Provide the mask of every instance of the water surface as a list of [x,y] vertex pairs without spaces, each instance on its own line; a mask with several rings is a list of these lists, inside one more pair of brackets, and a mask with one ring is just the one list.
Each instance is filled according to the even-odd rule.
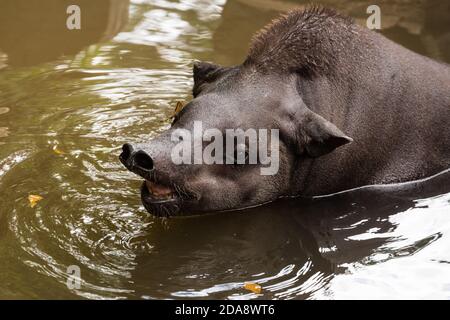
[[[426,181],[401,187],[373,187],[315,200],[293,199],[246,211],[164,220],[149,216],[139,201],[140,178],[126,171],[118,161],[119,147],[125,142],[139,142],[153,137],[166,129],[176,101],[190,99],[192,60],[208,60],[229,65],[242,62],[251,35],[278,14],[305,2],[265,0],[235,1],[96,0],[74,1],[1,0],[0,8],[0,298],[74,299],[79,298],[137,299],[169,298],[287,299],[344,298],[450,298],[450,176],[448,172]],[[447,1],[381,1],[383,34],[411,49],[441,61],[450,62],[450,32]],[[337,1],[322,1],[334,6],[364,23],[369,2]],[[81,4],[83,21],[82,31],[68,31],[65,27],[65,8],[72,3]],[[67,267],[79,265],[83,282],[80,289],[68,289]],[[263,288],[260,295],[243,290],[245,281],[259,283]],[[43,196],[43,200],[31,209],[27,198],[30,194]]]

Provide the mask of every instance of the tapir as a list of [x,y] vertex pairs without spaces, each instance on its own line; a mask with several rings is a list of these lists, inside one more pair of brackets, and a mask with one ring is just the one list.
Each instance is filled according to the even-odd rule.
[[[241,209],[261,205],[283,197],[326,195],[366,185],[399,183],[423,178],[437,173],[450,167],[450,66],[413,52],[373,31],[355,24],[352,19],[324,7],[312,7],[302,10],[294,10],[273,21],[254,36],[247,55],[242,64],[234,66],[221,66],[208,62],[195,62],[193,68],[193,99],[176,115],[171,128],[150,141],[123,145],[120,160],[131,171],[145,179],[141,189],[141,198],[146,209],[155,215],[164,217]],[[255,129],[277,130],[277,173],[270,175],[261,174],[262,163],[232,163],[217,161],[213,163],[175,163],[172,152],[184,137],[174,138],[174,133],[181,130],[192,132],[195,122],[200,122],[203,128],[223,132],[230,129]],[[205,138],[197,135],[189,143],[204,146]],[[238,154],[227,150],[227,157]]]

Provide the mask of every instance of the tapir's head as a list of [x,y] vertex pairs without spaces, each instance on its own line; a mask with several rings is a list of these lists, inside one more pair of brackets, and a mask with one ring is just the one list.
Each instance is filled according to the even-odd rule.
[[355,47],[351,43],[360,29],[348,19],[333,11],[317,7],[305,10],[295,10],[266,27],[253,38],[247,58],[243,64],[235,67],[223,67],[203,62],[194,64],[193,99],[176,115],[171,128],[153,140],[137,145],[125,144],[120,159],[127,168],[145,179],[141,194],[144,205],[150,213],[160,216],[166,216],[238,209],[262,204],[300,191],[298,175],[305,174],[302,170],[305,159],[321,157],[352,140],[333,124],[312,110],[330,110],[330,106],[321,106],[331,98],[319,88],[334,88],[327,79],[343,79],[335,73],[342,57],[352,56]]
[[141,191],[141,197],[146,210],[158,216],[169,216],[238,209],[262,204],[292,193],[293,176],[300,161],[306,157],[319,157],[352,140],[334,125],[312,111],[305,105],[299,92],[296,77],[266,72],[262,73],[250,66],[222,67],[208,63],[195,63],[193,73],[194,77],[193,98],[176,116],[170,129],[154,139],[140,144],[124,144],[120,160],[127,168],[145,179]]

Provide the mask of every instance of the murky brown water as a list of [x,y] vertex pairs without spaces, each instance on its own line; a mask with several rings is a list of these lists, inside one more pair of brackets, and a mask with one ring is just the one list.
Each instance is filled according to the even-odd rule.
[[[445,173],[428,181],[402,188],[368,188],[314,201],[286,200],[245,212],[227,213],[162,221],[147,215],[139,200],[140,178],[126,171],[118,161],[119,147],[123,142],[138,142],[152,137],[166,128],[175,101],[189,99],[191,84],[191,63],[195,59],[231,64],[243,61],[250,35],[279,13],[303,2],[267,0],[225,1],[106,0],[67,1],[63,0],[1,0],[0,8],[0,298],[275,298],[279,299],[330,298],[450,298],[450,173]],[[413,50],[450,63],[449,1],[397,1],[381,1],[383,33]],[[369,1],[330,1],[322,1],[331,4],[364,22]],[[80,3],[83,18],[81,31],[69,31],[65,28],[66,6]],[[70,265],[79,265],[83,281],[80,289],[69,289],[66,285]],[[261,296],[250,293],[241,287],[246,280],[263,286]],[[27,199],[30,194],[43,196],[33,209]]]

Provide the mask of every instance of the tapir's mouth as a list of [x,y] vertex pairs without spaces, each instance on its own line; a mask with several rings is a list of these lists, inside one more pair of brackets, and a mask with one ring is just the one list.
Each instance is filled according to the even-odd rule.
[[130,155],[132,150],[128,150],[128,155],[125,149],[119,157],[119,158],[122,163],[127,169],[145,179],[141,187],[141,199],[144,206],[147,211],[155,216],[164,217],[176,216],[181,214],[181,209],[187,209],[195,206],[198,202],[200,197],[197,193],[191,191],[172,180],[169,175],[163,172],[155,170],[150,170],[143,168],[135,163],[134,161],[130,161]]
[[144,206],[147,211],[152,214],[159,217],[168,217],[181,215],[182,213],[181,209],[185,209],[198,201],[198,196],[191,192],[190,192],[179,186],[174,184],[168,185],[149,180],[145,180],[141,187],[141,199]]
[[176,191],[171,187],[160,184],[147,180],[145,180],[145,186],[147,189],[149,193],[155,200],[159,200],[161,201],[173,199],[176,195]]
[[182,199],[178,194],[174,188],[170,187],[147,180],[145,180],[142,185],[141,190],[141,199],[144,206],[147,211],[152,214],[159,217],[168,217],[180,214]]

